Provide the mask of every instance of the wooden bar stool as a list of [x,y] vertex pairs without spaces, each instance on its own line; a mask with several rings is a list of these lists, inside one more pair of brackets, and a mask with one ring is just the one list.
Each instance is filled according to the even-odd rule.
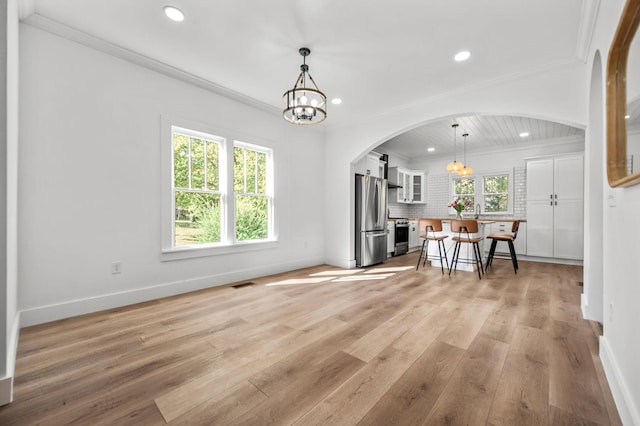
[[478,275],[481,280],[481,271],[484,275],[484,268],[482,262],[481,252],[479,246],[479,242],[484,238],[477,236],[472,238],[471,234],[478,234],[478,221],[473,219],[471,220],[451,220],[451,232],[459,234],[451,238],[455,243],[453,256],[451,265],[449,269],[449,275],[451,275],[451,271],[457,268],[462,243],[471,244],[474,252],[475,263],[478,270]]
[[425,230],[425,235],[419,235],[419,238],[423,239],[422,247],[416,268],[417,271],[424,253],[423,267],[424,267],[429,256],[428,253],[428,249],[429,241],[434,241],[438,244],[439,257],[442,273],[444,275],[443,256],[449,270],[449,265],[446,253],[446,248],[443,240],[449,237],[446,235],[437,235],[436,233],[442,233],[442,221],[439,219],[419,219],[419,230]]
[[494,258],[496,248],[498,241],[505,241],[508,243],[510,255],[514,271],[517,275],[518,265],[517,258],[514,246],[514,242],[517,236],[519,227],[519,220],[515,220],[513,223],[511,233],[493,233],[487,236],[487,238],[492,239],[491,245],[487,260],[485,269],[488,269],[491,265]]

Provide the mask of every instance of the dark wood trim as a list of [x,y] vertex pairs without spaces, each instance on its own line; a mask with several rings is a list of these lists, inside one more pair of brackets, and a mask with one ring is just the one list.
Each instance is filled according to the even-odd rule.
[[626,81],[628,57],[630,47],[640,22],[640,0],[628,0],[623,11],[610,49],[607,68],[606,112],[607,126],[607,174],[609,185],[613,187],[634,185],[640,183],[640,172],[628,174],[626,162],[627,145],[626,124]]

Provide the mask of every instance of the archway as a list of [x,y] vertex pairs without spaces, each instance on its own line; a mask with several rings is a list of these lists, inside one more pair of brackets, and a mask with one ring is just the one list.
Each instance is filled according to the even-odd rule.
[[585,145],[585,234],[584,291],[582,297],[583,317],[603,323],[603,207],[604,203],[603,188],[603,181],[605,154],[604,109],[602,60],[599,51],[595,52],[592,68],[590,90],[588,128]]
[[325,140],[325,221],[324,226],[329,232],[324,242],[325,263],[342,267],[351,267],[355,266],[353,245],[354,223],[353,163],[375,147],[392,137],[427,122],[457,115],[462,112],[495,115],[507,114],[545,119],[585,129],[584,99],[576,95],[585,90],[580,76],[585,72],[582,64],[572,64],[562,68],[495,82],[490,84],[427,99],[415,105],[409,105],[405,108],[328,130]]

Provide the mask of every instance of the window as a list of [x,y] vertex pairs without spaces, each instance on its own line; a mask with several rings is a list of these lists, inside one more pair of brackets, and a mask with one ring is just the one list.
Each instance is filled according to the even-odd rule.
[[163,145],[162,154],[162,260],[171,260],[276,247],[277,243],[274,217],[273,176],[273,151],[267,147],[232,140],[236,135],[208,128],[200,123],[190,123],[183,120],[162,118]]
[[234,149],[234,176],[236,239],[238,241],[264,239],[268,237],[269,231],[271,198],[267,187],[268,151],[262,150],[258,147],[236,142]]
[[471,206],[465,206],[464,211],[468,211],[470,212],[474,211],[475,201],[475,178],[455,178],[453,184],[454,190],[453,197],[460,202],[464,202],[471,201]]
[[221,241],[221,212],[220,167],[220,145],[223,139],[208,135],[203,135],[186,129],[174,128],[173,135],[173,189],[174,211],[173,246],[177,247],[181,246],[208,243],[217,243]]
[[495,176],[485,176],[483,179],[484,212],[490,212],[494,213],[498,212],[503,213],[508,211],[508,198],[509,200],[508,187],[509,179],[508,175],[499,175]]
[[[472,206],[465,207],[465,212],[474,212],[477,204],[482,205],[482,214],[511,214],[513,210],[512,202],[512,176],[510,172],[501,172],[497,173],[479,173],[473,176],[464,178],[458,177],[452,177],[452,192],[453,198],[462,201],[471,201]],[[451,214],[455,213],[454,209],[450,209]]]

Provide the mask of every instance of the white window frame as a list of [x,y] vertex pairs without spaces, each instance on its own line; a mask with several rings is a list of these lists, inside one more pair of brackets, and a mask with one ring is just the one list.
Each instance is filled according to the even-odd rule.
[[[237,193],[233,191],[234,204],[233,209],[233,237],[235,241],[236,222],[235,207],[235,195],[245,195],[266,197],[268,201],[268,235],[266,239],[246,240],[241,241],[241,243],[247,243],[265,241],[269,241],[274,239],[274,222],[273,213],[274,209],[273,202],[273,150],[265,147],[236,140],[234,140],[233,148],[241,148],[266,154],[266,194],[248,193],[247,192]],[[233,159],[233,154],[230,155]],[[245,168],[245,175],[246,173],[246,166]]]
[[[218,146],[218,153],[219,163],[218,168],[219,174],[218,178],[219,186],[219,190],[199,190],[188,188],[189,192],[216,194],[220,196],[221,217],[220,242],[214,242],[199,244],[191,246],[174,246],[175,238],[175,214],[171,220],[171,246],[174,248],[208,246],[215,246],[223,244],[228,240],[226,229],[224,225],[226,221],[226,208],[225,206],[227,197],[226,190],[227,186],[226,182],[227,174],[225,168],[225,160],[227,153],[225,138],[177,126],[171,126],[171,144],[173,149],[173,141],[175,132],[189,137],[200,139],[209,143],[216,143]],[[181,190],[174,187],[174,172],[173,168],[174,164],[174,152],[172,148],[171,157],[171,175],[172,179],[171,186],[171,211],[175,211],[175,197],[176,191]],[[204,172],[204,179],[205,187],[207,180],[206,159],[205,157]],[[189,187],[191,184],[192,174],[189,172]],[[188,168],[191,173],[191,160]]]
[[[476,176],[472,175],[473,176],[451,176],[451,191],[450,189],[451,196],[451,200],[449,204],[458,198],[461,195],[455,193],[455,183],[457,180],[468,179],[474,179],[474,195],[473,193],[474,200],[474,204],[473,208],[475,208],[475,203],[477,203],[478,197],[477,192],[478,194],[478,188]],[[456,215],[457,213],[453,207],[449,207],[449,215]],[[469,214],[469,212],[463,209],[462,214]]]
[[[481,204],[483,212],[481,213],[484,215],[498,215],[513,214],[513,204],[512,177],[512,173],[506,172],[502,172],[500,173],[486,173],[482,175],[482,181],[481,185],[482,195],[482,202]],[[486,178],[495,177],[500,177],[503,176],[507,176],[508,181],[507,192],[507,211],[489,212],[484,212],[485,200],[485,195],[487,194],[484,187]],[[488,195],[495,195],[501,193],[492,193]]]
[[[474,200],[476,205],[481,204],[481,215],[486,216],[502,216],[513,215],[515,198],[515,194],[513,188],[513,169],[505,170],[482,172],[476,172],[467,178],[475,179],[474,192]],[[484,177],[504,176],[508,176],[508,208],[506,211],[494,212],[485,212],[484,209],[485,202],[484,197]],[[465,178],[457,175],[450,175],[450,190],[451,200],[453,200],[455,196],[454,192],[455,188],[454,184],[455,180]],[[453,208],[449,208],[449,215],[455,215],[456,213]]]
[[[207,124],[182,118],[162,115],[160,139],[161,147],[161,169],[160,226],[161,244],[160,257],[161,261],[169,261],[277,248],[279,244],[276,217],[274,182],[275,153],[268,143],[259,143],[251,144],[237,141],[238,139],[247,140],[262,141],[240,132],[223,129]],[[173,128],[181,129],[181,133],[185,133],[209,140],[214,140],[219,143],[219,185],[221,209],[221,242],[182,246],[174,246],[175,218],[175,207],[173,172]],[[267,163],[267,185],[271,195],[269,237],[265,239],[241,241],[235,241],[235,195],[233,191],[233,146],[237,143],[269,151]]]

